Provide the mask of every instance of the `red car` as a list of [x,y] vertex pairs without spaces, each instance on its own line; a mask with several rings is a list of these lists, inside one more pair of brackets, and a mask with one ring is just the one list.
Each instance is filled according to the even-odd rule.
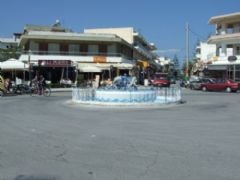
[[151,84],[154,86],[165,87],[169,87],[170,85],[170,80],[166,77],[155,77],[152,81],[151,79]]
[[222,91],[231,92],[239,90],[239,83],[235,82],[231,80],[220,79],[218,80],[211,80],[207,83],[203,83],[201,86],[201,89],[204,91],[210,90],[213,91]]

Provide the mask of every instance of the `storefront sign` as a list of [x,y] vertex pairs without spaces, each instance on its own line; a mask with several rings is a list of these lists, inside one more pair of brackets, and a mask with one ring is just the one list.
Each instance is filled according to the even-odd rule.
[[94,63],[106,63],[107,61],[107,60],[106,56],[94,56],[94,60],[93,58]]
[[71,61],[69,60],[39,60],[38,62],[39,66],[48,67],[66,67],[71,66]]

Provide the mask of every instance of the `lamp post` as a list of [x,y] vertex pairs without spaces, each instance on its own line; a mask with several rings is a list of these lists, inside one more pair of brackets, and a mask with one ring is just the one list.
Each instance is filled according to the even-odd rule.
[[28,57],[29,71],[29,78],[30,84],[32,79],[31,74],[32,76],[31,71],[31,61],[30,63],[31,59],[31,50],[29,50],[28,53]]

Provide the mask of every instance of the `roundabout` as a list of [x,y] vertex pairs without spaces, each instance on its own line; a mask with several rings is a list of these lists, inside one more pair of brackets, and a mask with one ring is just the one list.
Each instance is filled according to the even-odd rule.
[[92,88],[72,88],[72,102],[79,104],[97,105],[110,106],[145,106],[147,105],[154,106],[158,105],[179,103],[182,99],[181,87],[160,88],[148,87],[141,87],[135,85],[135,79],[131,78],[127,79],[126,77],[122,78],[123,77],[118,77],[114,80],[113,85],[103,88],[96,89]]

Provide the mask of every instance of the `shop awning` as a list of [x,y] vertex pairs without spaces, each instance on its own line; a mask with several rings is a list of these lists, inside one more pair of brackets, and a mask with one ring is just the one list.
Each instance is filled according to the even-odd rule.
[[208,65],[207,69],[210,70],[216,70],[223,71],[227,70],[227,65]]
[[81,66],[81,63],[78,67],[78,68],[80,71],[81,72],[87,72],[85,73],[89,72],[96,73],[102,72],[102,70],[94,65],[88,66]]
[[28,70],[29,67],[28,64],[26,64],[21,61],[14,59],[10,59],[6,61],[5,61],[0,64],[0,68],[4,71],[5,70],[20,70],[25,71],[23,70]]
[[119,63],[112,66],[119,68],[120,69],[132,69],[134,66],[134,64],[124,63]]
[[100,72],[104,70],[110,70],[110,68],[111,66],[119,69],[128,69],[128,70],[133,68],[134,66],[134,64],[126,63],[78,63],[78,68],[80,71],[81,72]]

